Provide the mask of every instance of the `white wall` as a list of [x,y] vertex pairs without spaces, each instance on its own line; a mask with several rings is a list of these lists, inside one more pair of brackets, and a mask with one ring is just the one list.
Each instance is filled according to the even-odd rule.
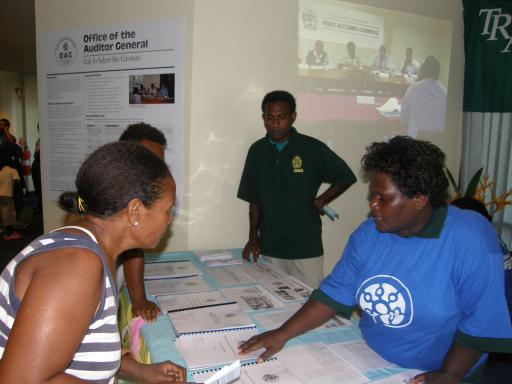
[[[71,3],[65,0],[37,0],[36,5],[37,33],[89,26],[128,23],[174,16],[185,16],[187,24],[185,97],[186,105],[184,131],[184,192],[183,211],[174,223],[172,239],[162,246],[170,250],[228,247],[242,247],[247,239],[248,229],[248,204],[236,199],[237,188],[248,146],[263,135],[264,129],[261,120],[260,103],[264,93],[274,89],[286,89],[296,93],[296,63],[283,58],[297,56],[297,1],[293,0],[193,0],[155,0],[148,2],[129,0],[78,0]],[[360,1],[369,5],[389,8],[455,21],[454,26],[446,128],[444,133],[428,137],[448,154],[448,166],[453,170],[459,155],[459,130],[461,115],[463,70],[462,7],[460,2],[409,0]],[[297,126],[300,131],[329,142],[334,150],[347,161],[357,175],[365,146],[397,131],[386,126],[338,124],[317,126],[301,122],[299,104]],[[331,206],[341,215],[341,220],[334,223],[324,219],[324,241],[327,271],[332,267],[351,232],[367,215],[367,185],[361,180]],[[45,230],[60,226],[64,217],[53,202],[45,201]]]

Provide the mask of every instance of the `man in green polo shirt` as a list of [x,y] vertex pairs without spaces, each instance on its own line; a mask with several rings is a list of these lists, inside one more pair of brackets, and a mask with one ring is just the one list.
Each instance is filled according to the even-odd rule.
[[[295,98],[287,91],[274,91],[267,94],[262,101],[263,120],[267,133],[265,137],[253,143],[248,152],[237,196],[241,199],[249,202],[249,217],[250,225],[249,240],[242,251],[244,259],[249,260],[251,253],[255,262],[261,255],[264,260],[313,287],[317,288],[323,277],[323,249],[321,235],[321,215],[325,206],[345,191],[356,182],[356,178],[346,163],[323,143],[314,138],[301,134],[292,126],[297,116]],[[320,185],[325,182],[331,184],[325,192],[317,196]]]

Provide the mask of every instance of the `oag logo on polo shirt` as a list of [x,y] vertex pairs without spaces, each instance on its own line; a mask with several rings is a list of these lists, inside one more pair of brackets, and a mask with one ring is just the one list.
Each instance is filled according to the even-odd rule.
[[356,294],[356,298],[362,310],[371,317],[375,323],[379,323],[387,327],[396,328],[406,327],[412,322],[413,316],[413,302],[408,288],[399,280],[392,276],[386,275],[377,275],[364,281],[359,288]]
[[302,160],[300,156],[297,155],[293,157],[292,162],[293,172],[296,173],[303,173],[304,171],[304,169],[302,167]]

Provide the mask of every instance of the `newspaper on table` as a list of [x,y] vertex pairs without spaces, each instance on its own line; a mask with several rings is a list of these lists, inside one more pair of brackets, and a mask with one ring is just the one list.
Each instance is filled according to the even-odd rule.
[[340,383],[349,384],[360,384],[368,382],[368,378],[346,361],[328,348],[324,343],[314,343],[312,344],[303,344],[285,348],[276,354],[277,359],[292,372],[304,382],[310,384],[336,384]]
[[361,340],[352,341],[330,344],[327,346],[329,348],[347,361],[353,366],[361,372],[372,371],[380,369],[393,368],[397,368],[398,366],[384,359],[369,347],[365,341]]
[[257,286],[227,288],[221,289],[222,294],[226,297],[234,301],[238,302],[242,309],[247,310],[260,310],[282,308],[283,304],[278,300],[266,289],[260,285],[255,285]]
[[261,284],[280,299],[281,301],[285,302],[300,301],[304,301],[308,299],[312,291],[312,289],[304,283],[301,282],[297,279],[291,276],[283,276],[283,277],[269,281],[263,281]]

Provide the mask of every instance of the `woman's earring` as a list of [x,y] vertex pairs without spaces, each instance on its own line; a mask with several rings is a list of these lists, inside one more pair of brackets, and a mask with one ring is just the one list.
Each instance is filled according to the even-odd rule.
[[138,226],[139,224],[139,222],[137,221],[133,223],[134,226]]

